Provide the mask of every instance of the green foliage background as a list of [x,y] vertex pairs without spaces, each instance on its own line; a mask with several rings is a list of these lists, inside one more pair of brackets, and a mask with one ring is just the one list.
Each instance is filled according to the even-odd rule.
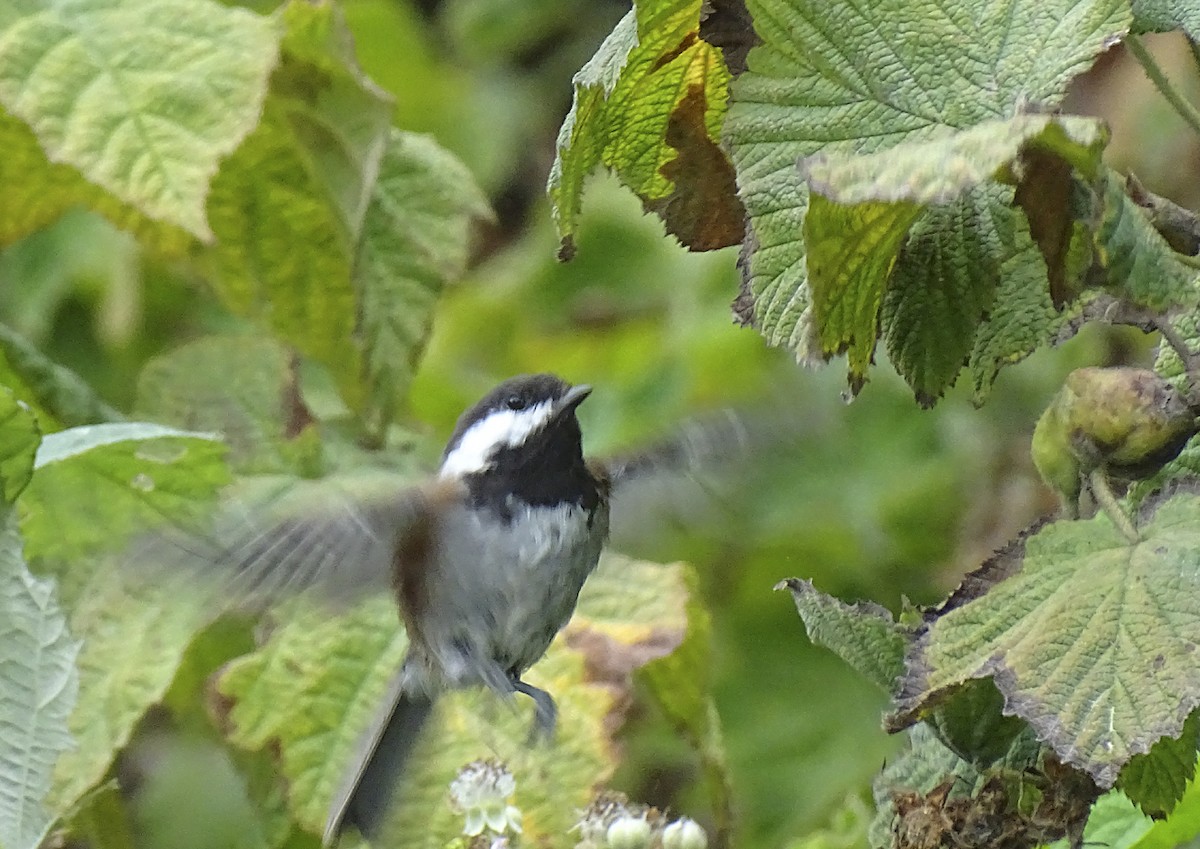
[[[571,80],[628,11],[621,3],[590,0],[349,0],[341,7],[353,46],[341,42],[323,4],[287,6],[280,64],[240,62],[274,37],[264,19],[235,8],[231,31],[205,34],[228,50],[249,83],[273,74],[272,96],[187,115],[186,128],[249,134],[210,161],[196,161],[198,182],[228,156],[208,197],[194,183],[143,196],[76,186],[64,167],[38,204],[23,197],[36,112],[0,115],[0,206],[27,211],[19,219],[0,211],[0,319],[7,335],[3,376],[17,398],[46,397],[35,376],[57,394],[27,411],[5,396],[15,446],[68,425],[121,419],[168,420],[190,432],[122,431],[84,468],[38,461],[21,530],[60,584],[49,602],[44,576],[17,591],[54,630],[63,603],[98,631],[46,638],[64,656],[80,650],[83,668],[129,668],[102,693],[105,710],[160,700],[175,719],[155,713],[134,728],[127,766],[146,779],[126,806],[103,780],[109,763],[85,745],[68,752],[63,798],[83,797],[75,828],[98,846],[314,845],[294,824],[319,828],[328,752],[301,752],[285,764],[222,747],[203,706],[209,673],[252,647],[247,627],[220,625],[191,642],[201,613],[173,607],[171,587],[101,586],[103,560],[86,573],[67,566],[138,510],[120,501],[93,505],[98,486],[153,470],[155,450],[196,462],[180,480],[157,478],[186,522],[189,508],[224,483],[202,433],[241,417],[228,458],[238,473],[308,473],[323,462],[358,465],[363,446],[402,445],[400,475],[429,467],[458,413],[501,377],[545,369],[598,387],[581,412],[589,452],[600,454],[640,444],[687,416],[728,405],[781,412],[798,435],[777,455],[754,457],[739,479],[712,493],[645,492],[618,513],[614,546],[624,554],[696,568],[654,575],[673,591],[696,590],[712,642],[682,674],[708,676],[721,727],[655,697],[681,671],[652,666],[637,681],[614,786],[722,829],[732,810],[738,847],[862,845],[870,780],[901,742],[878,729],[886,696],[804,635],[790,599],[770,588],[797,573],[838,598],[868,598],[897,610],[903,598],[930,604],[1011,535],[1054,506],[1029,465],[1026,442],[1039,412],[1071,366],[1144,359],[1141,336],[1093,328],[1002,373],[984,409],[972,407],[1000,366],[1026,352],[991,348],[985,332],[930,363],[908,359],[905,338],[853,339],[856,318],[819,350],[850,348],[851,383],[862,381],[871,358],[893,357],[905,380],[876,365],[860,398],[844,404],[845,375],[797,368],[799,304],[788,302],[762,329],[779,350],[729,319],[739,284],[736,249],[688,254],[624,186],[632,187],[684,237],[689,199],[663,198],[662,158],[629,161],[620,132],[601,139],[555,183],[555,212],[543,192],[573,95]],[[1196,206],[1196,146],[1125,58],[1113,52],[1070,90],[1069,108],[1111,121],[1107,166],[1138,173],[1151,189]],[[277,393],[291,378],[282,349],[245,334],[263,324],[307,357],[300,378],[313,414],[332,425],[321,437],[279,441]],[[856,186],[894,193],[892,206],[933,203],[929,183],[879,173],[852,156],[813,164],[849,205]],[[635,55],[628,66],[641,74],[672,73],[710,98],[693,124],[720,128],[714,105],[731,83],[701,42],[666,68]],[[566,714],[575,698],[584,717],[548,786],[602,773],[612,759],[585,701],[558,690]],[[404,646],[385,629],[391,612],[376,609],[361,641],[335,650],[361,655],[354,685],[370,689],[370,662],[391,663]],[[232,699],[271,678],[259,666],[306,656],[283,632],[277,652],[235,661],[220,691]],[[247,749],[266,748],[295,729],[288,716],[234,716],[234,738]],[[383,173],[379,190],[340,193],[331,209],[315,207],[314,173],[365,178]],[[818,140],[804,135],[786,163],[755,160],[756,128],[752,119],[731,131],[753,170],[789,167]],[[368,349],[352,350],[352,291],[372,279]],[[23,487],[33,448],[0,460],[7,504]],[[577,113],[609,78],[595,59],[576,80]],[[561,835],[577,799],[550,799],[537,820]],[[578,684],[578,660],[565,653],[547,660],[545,675]],[[165,652],[155,667],[129,641],[136,632],[158,634]],[[1180,38],[1148,41],[1181,74],[1188,56]],[[336,133],[336,155],[314,163],[304,141]],[[169,54],[145,59],[184,77],[209,73]],[[145,617],[111,630],[106,604],[126,611],[132,596]],[[1076,127],[1072,157],[1096,167],[1092,136]],[[845,233],[840,210],[819,209],[807,225]],[[0,95],[13,88],[20,57],[1,52]],[[289,291],[289,311],[261,315],[258,298]],[[1011,153],[951,189],[966,193],[1012,158]],[[773,254],[754,273],[792,287]],[[603,631],[659,620],[650,606]],[[985,105],[946,124],[961,128],[998,110]],[[971,357],[973,385],[949,388],[963,361]],[[422,231],[432,220],[434,235],[416,245],[387,235]],[[276,771],[294,781],[295,799],[280,800]],[[30,10],[19,4],[0,14],[0,30]],[[217,332],[238,339],[207,349],[199,338]],[[331,239],[313,216],[328,216],[345,240]],[[68,9],[102,19],[109,2]],[[1122,809],[1112,819],[1133,830],[1141,816]],[[641,78],[615,84],[618,98],[635,94]],[[448,722],[469,724],[476,708],[466,703]],[[418,362],[403,353],[427,336],[428,345]],[[567,238],[576,256],[566,265],[555,259]],[[657,117],[659,131],[672,126],[673,102]],[[166,0],[136,14],[179,12]],[[883,300],[890,318],[913,306]],[[597,162],[618,173],[587,179]],[[314,78],[339,96],[314,96]],[[196,250],[212,229],[219,247]],[[261,367],[235,379],[240,362]],[[1039,261],[1026,235],[1024,260]],[[640,39],[647,56],[663,45]],[[300,618],[292,632],[313,638]]]

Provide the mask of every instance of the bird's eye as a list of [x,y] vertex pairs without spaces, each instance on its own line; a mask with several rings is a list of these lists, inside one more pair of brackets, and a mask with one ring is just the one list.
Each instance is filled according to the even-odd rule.
[[512,395],[506,400],[506,404],[509,409],[516,411],[524,409],[526,406],[526,402],[524,398],[518,395]]

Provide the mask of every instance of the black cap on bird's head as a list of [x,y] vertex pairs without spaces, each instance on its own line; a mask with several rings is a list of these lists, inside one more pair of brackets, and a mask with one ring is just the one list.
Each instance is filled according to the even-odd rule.
[[527,466],[537,458],[551,459],[555,462],[582,461],[581,434],[574,410],[592,391],[587,385],[574,386],[552,374],[519,375],[502,382],[460,417],[443,454],[442,475],[466,475]]

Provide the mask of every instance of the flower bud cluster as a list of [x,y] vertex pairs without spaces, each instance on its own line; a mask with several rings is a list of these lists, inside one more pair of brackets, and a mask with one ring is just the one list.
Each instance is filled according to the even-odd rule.
[[630,802],[621,794],[609,793],[600,796],[582,815],[577,828],[581,836],[575,849],[707,849],[707,837],[702,827],[687,817],[671,820],[654,808]]
[[484,834],[485,830],[496,835],[520,835],[522,828],[520,810],[510,803],[515,790],[515,779],[504,765],[495,761],[475,761],[464,767],[450,786],[451,801],[456,811],[464,815],[465,821],[462,833],[468,837],[477,837]]

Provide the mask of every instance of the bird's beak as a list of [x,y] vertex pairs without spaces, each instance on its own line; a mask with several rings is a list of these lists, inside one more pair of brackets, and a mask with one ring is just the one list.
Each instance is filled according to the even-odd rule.
[[555,413],[556,417],[564,414],[577,408],[579,404],[589,396],[592,391],[592,387],[588,385],[578,385],[570,388],[559,400],[556,406]]

